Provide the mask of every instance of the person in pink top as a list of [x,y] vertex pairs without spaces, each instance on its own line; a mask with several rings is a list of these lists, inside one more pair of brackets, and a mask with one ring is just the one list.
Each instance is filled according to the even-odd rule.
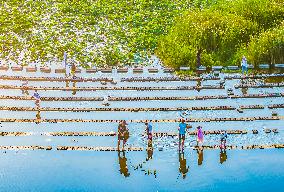
[[198,147],[200,143],[202,145],[204,137],[203,133],[202,128],[203,127],[199,126],[197,128],[197,143]]

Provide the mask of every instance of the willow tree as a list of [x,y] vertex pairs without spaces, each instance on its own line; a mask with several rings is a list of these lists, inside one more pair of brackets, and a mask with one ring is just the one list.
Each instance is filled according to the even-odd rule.
[[159,43],[157,51],[158,56],[163,60],[165,64],[176,68],[180,66],[190,66],[194,68],[198,59],[198,55],[201,55],[201,64],[207,66],[215,64],[224,64],[228,63],[228,58],[232,58],[235,53],[243,44],[249,41],[251,34],[254,34],[258,27],[257,23],[251,21],[244,18],[244,17],[228,13],[225,14],[221,11],[209,9],[205,9],[203,10],[196,10],[187,12],[177,20],[177,23],[169,33]]
[[273,28],[262,33],[258,36],[253,38],[249,44],[248,49],[249,57],[250,61],[254,64],[267,63],[271,64],[284,63],[284,21],[279,27]]

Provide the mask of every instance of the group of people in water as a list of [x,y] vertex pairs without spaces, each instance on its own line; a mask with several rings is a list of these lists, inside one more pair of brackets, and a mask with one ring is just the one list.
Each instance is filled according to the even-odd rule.
[[[118,153],[120,169],[120,173],[126,177],[130,176],[129,170],[127,164],[127,159],[125,155],[125,146],[129,137],[129,130],[127,126],[127,122],[124,120],[119,122],[117,134],[118,138]],[[178,126],[179,140],[178,148],[179,156],[179,171],[184,179],[189,170],[189,166],[187,166],[186,159],[184,153],[184,145],[186,138],[186,132],[193,127],[186,123],[184,119],[182,119]],[[151,121],[145,122],[145,135],[147,139],[147,153],[146,162],[153,158],[153,126]],[[203,159],[203,147],[202,147],[204,139],[204,133],[201,126],[198,126],[196,132],[196,143],[198,147],[196,151],[198,155],[198,165],[202,165]],[[221,164],[227,160],[226,148],[227,132],[223,129],[220,134],[220,162]],[[122,140],[122,150],[120,147]],[[154,172],[155,178],[156,176],[156,172]]]

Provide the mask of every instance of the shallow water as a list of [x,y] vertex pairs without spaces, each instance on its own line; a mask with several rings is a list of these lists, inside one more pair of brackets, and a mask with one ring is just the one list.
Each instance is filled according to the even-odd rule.
[[[262,150],[246,151],[242,150],[226,151],[226,157],[223,153],[220,161],[220,152],[216,150],[203,152],[203,160],[201,165],[201,155],[198,155],[196,151],[186,151],[184,155],[188,168],[188,172],[183,176],[179,171],[180,164],[177,152],[164,152],[154,151],[153,159],[146,161],[146,152],[130,152],[125,154],[125,159],[121,153],[120,161],[117,153],[113,152],[95,152],[55,151],[43,152],[37,151],[21,152],[8,152],[1,155],[0,160],[1,165],[0,170],[1,181],[0,186],[0,191],[41,191],[45,192],[56,191],[163,191],[247,191],[257,191],[280,190],[284,180],[283,172],[284,156],[283,150]],[[121,168],[119,162],[123,165],[126,163],[128,167],[128,171],[124,174],[120,174]],[[140,164],[142,164],[142,168],[134,169]],[[156,169],[156,179],[153,173]],[[152,172],[148,176],[148,170]]]
[[[9,123],[1,122],[0,131],[15,131],[30,132],[31,136],[23,136],[19,137],[7,136],[0,138],[0,145],[34,145],[53,146],[53,151],[0,151],[0,179],[0,191],[133,191],[250,191],[257,191],[280,190],[284,181],[284,149],[248,150],[227,150],[225,155],[218,150],[204,150],[202,154],[191,148],[195,143],[195,136],[187,136],[185,144],[185,152],[179,157],[177,148],[178,137],[153,138],[152,160],[151,155],[151,151],[147,151],[147,139],[142,136],[145,128],[143,123],[129,123],[130,137],[127,145],[131,146],[144,147],[144,152],[134,152],[120,153],[120,159],[117,152],[67,151],[55,151],[57,146],[117,146],[117,138],[112,136],[100,137],[83,136],[79,137],[47,136],[42,134],[48,132],[73,131],[80,132],[89,131],[104,132],[117,131],[117,123]],[[189,118],[249,117],[262,116],[271,116],[273,110],[280,116],[284,116],[284,108],[270,110],[267,106],[271,104],[280,104],[284,102],[284,97],[270,98],[254,98],[172,101],[113,101],[109,107],[123,108],[128,107],[181,107],[214,106],[226,105],[236,107],[243,105],[264,105],[265,109],[244,109],[244,113],[240,113],[235,110],[207,111],[194,111],[190,112]],[[227,144],[239,146],[257,144],[261,145],[284,144],[283,120],[275,120],[267,121],[261,120],[259,121],[239,121],[190,123],[193,127],[192,132],[200,124],[204,131],[225,129],[236,130],[247,130],[249,134],[239,135],[228,135]],[[87,92],[79,91],[74,94],[70,91],[39,91],[41,96],[65,96],[102,97],[107,95],[123,97],[146,96],[190,96],[213,95],[228,95],[226,90],[241,82],[238,80],[227,80],[223,90],[179,91],[93,91]],[[40,112],[41,119],[118,119],[134,120],[157,119],[172,119],[179,118],[180,111],[151,111],[147,112]],[[103,107],[100,101],[91,102],[57,101],[41,101],[41,107]],[[117,86],[193,86],[197,84],[194,80],[189,82],[176,82],[118,83]],[[247,93],[251,94],[260,93],[283,93],[284,88],[250,88],[246,90],[234,89],[234,93],[240,95]],[[0,111],[1,118],[35,118],[37,112]],[[154,132],[177,132],[178,123],[153,123]],[[1,100],[1,106],[18,106],[35,107],[34,101],[8,100]],[[220,135],[205,135],[204,145],[218,145],[220,141]],[[30,82],[29,85],[38,86],[66,86],[65,82]],[[141,75],[128,73],[115,75],[115,78],[137,76],[171,76],[168,74],[145,74]],[[41,73],[10,72],[0,72],[0,75],[8,75],[41,76]],[[22,96],[21,90],[1,90],[1,95],[9,95]],[[21,81],[0,81],[0,85],[21,85]],[[103,86],[98,83],[77,83],[76,86]],[[265,128],[277,128],[280,133],[264,133]],[[203,81],[201,85],[218,85],[219,81]],[[99,77],[99,74],[78,74],[78,76]],[[43,76],[63,76],[50,73]],[[257,135],[252,134],[253,129],[259,130]],[[106,77],[110,74],[102,74]]]

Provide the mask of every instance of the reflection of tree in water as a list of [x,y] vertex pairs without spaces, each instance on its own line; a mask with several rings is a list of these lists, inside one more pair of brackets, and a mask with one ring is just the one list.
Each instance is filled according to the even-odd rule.
[[227,159],[227,157],[226,150],[221,150],[220,153],[220,164],[224,163]]
[[188,173],[189,169],[189,166],[186,165],[186,160],[184,156],[184,152],[180,153],[182,152],[179,152],[179,161],[180,165],[179,167],[179,171],[182,175],[183,179],[185,178],[187,173]]
[[[120,168],[120,173],[124,175],[126,177],[127,177],[131,174],[128,172],[127,162],[127,159],[125,155],[125,151],[121,152],[122,151],[118,151],[119,162]],[[121,155],[122,152],[122,157]]]

